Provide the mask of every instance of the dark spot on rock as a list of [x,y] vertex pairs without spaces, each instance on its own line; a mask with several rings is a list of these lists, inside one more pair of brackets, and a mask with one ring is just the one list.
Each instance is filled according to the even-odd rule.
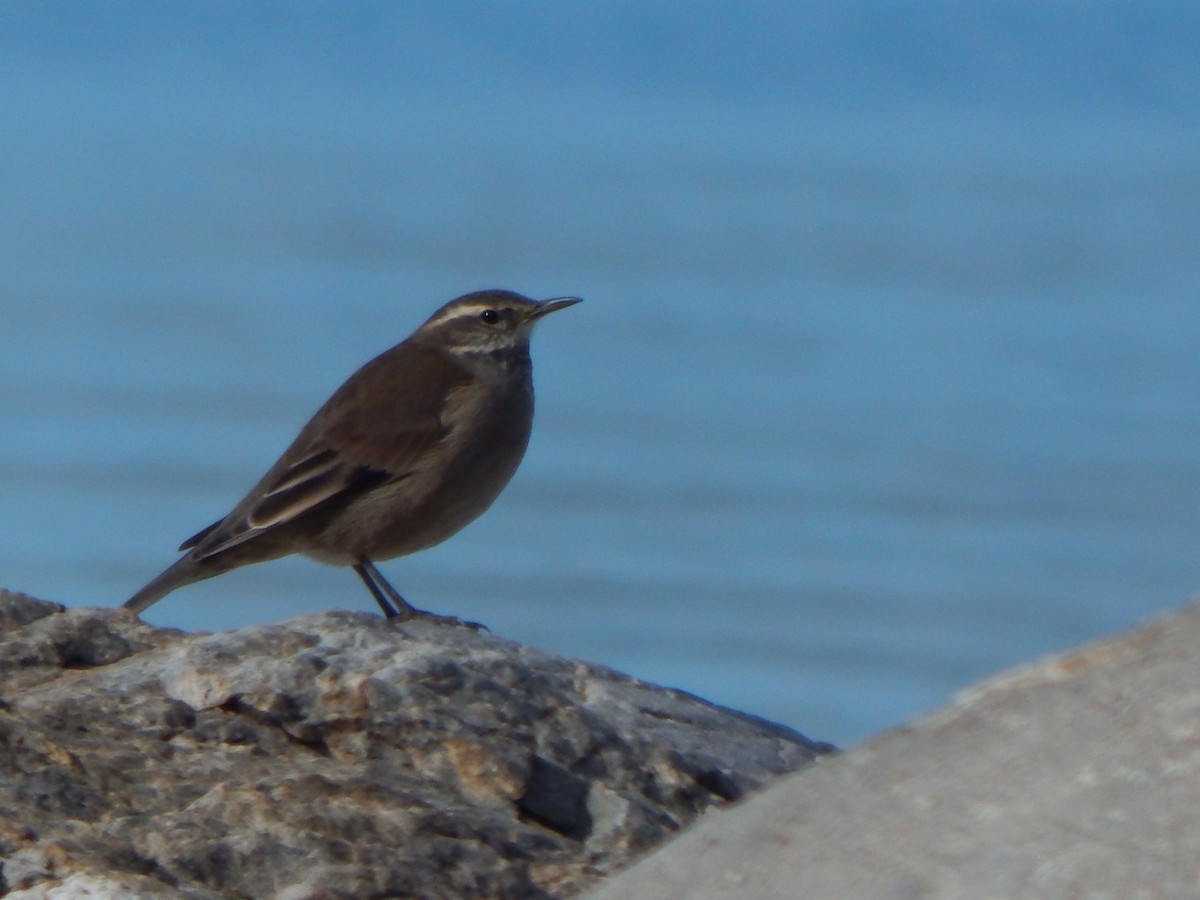
[[161,716],[161,723],[164,728],[176,732],[193,727],[196,721],[196,711],[188,704],[179,700],[169,700]]
[[690,778],[692,783],[676,790],[676,800],[691,811],[698,814],[718,801],[729,802],[740,798],[757,784],[752,780],[740,779],[728,769],[720,765],[717,760],[707,754],[688,752],[674,752],[668,755],[669,761],[676,770]]
[[310,665],[315,673],[320,673],[326,671],[329,667],[329,662],[323,657],[313,654],[302,654],[299,658]]
[[461,690],[466,683],[466,673],[459,663],[447,660],[432,662],[419,677],[419,682],[425,687],[438,694],[445,695],[453,694]]
[[241,719],[228,722],[223,732],[222,743],[233,745],[245,745],[256,744],[258,740],[257,729],[250,723]]
[[696,783],[711,793],[728,802],[734,801],[741,798],[744,792],[729,774],[719,769],[710,769],[693,776]]
[[81,624],[78,629],[54,641],[54,648],[60,666],[65,669],[84,669],[114,663],[128,656],[131,652],[131,647],[124,638],[108,629],[100,621],[89,621]]
[[589,783],[560,765],[535,755],[524,795],[518,801],[518,808],[522,819],[534,822],[572,839],[582,841],[591,833],[593,823],[587,805]]
[[323,756],[330,757],[332,753],[327,742],[325,729],[322,724],[314,722],[307,722],[285,728],[284,732],[291,740]]

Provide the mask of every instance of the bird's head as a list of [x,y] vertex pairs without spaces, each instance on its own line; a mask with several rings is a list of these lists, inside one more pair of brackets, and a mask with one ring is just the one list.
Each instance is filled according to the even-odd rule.
[[445,304],[420,326],[414,337],[423,342],[432,343],[456,354],[487,354],[527,348],[533,324],[545,315],[580,302],[580,298],[562,297],[537,301],[507,290],[485,290],[464,295]]

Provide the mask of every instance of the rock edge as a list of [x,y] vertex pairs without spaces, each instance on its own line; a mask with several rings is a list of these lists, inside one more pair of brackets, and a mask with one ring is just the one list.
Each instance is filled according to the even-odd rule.
[[1115,900],[1200,897],[1200,610],[1197,605],[1118,636],[1010,670],[962,692],[942,710],[875,738],[799,776],[788,776],[743,804],[711,816],[588,895],[590,900],[652,900],[745,898],[850,897],[860,900],[1011,898]]

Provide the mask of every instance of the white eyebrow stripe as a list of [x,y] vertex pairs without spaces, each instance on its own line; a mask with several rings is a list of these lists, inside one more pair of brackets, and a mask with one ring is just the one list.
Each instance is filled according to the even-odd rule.
[[423,327],[429,328],[437,326],[449,321],[462,318],[474,317],[486,310],[498,308],[494,303],[478,302],[465,306],[457,306],[451,309],[445,310],[427,321]]

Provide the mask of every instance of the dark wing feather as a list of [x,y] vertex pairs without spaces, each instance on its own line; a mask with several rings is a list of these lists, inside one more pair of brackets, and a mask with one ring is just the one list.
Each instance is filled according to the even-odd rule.
[[197,545],[205,538],[214,531],[221,525],[223,520],[218,520],[185,540],[178,548],[181,551],[187,550]]

